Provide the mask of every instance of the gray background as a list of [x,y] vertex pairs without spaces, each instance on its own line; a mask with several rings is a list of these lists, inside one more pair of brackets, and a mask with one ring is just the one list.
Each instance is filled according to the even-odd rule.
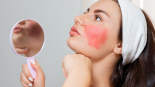
[[61,87],[65,80],[61,68],[62,59],[66,56],[64,55],[75,53],[67,46],[66,42],[69,36],[69,32],[71,28],[74,23],[74,17],[80,14],[81,14],[81,4],[82,0],[0,0],[0,87],[22,87],[22,86],[20,82],[20,74],[22,70],[21,65],[22,67],[22,64],[26,63],[26,59],[22,58],[15,54],[11,48],[9,40],[9,37],[11,29],[17,21],[22,20],[20,19],[31,18],[37,20],[41,25],[44,29],[46,36],[46,40],[45,45],[42,51],[36,58],[36,59],[42,68],[45,74],[46,78],[46,87]]
[[[9,37],[11,29],[17,21],[22,20],[20,19],[31,18],[37,20],[41,25],[44,29],[46,36],[46,40],[45,45],[42,51],[36,58],[43,70],[46,76],[46,87],[60,87],[64,84],[65,79],[61,70],[61,62],[65,55],[75,53],[71,50],[70,50],[66,43],[66,41],[69,36],[69,32],[71,27],[74,23],[74,17],[82,13],[82,1],[86,1],[84,0],[0,0],[0,87],[22,87],[21,83],[20,82],[20,74],[22,70],[22,67],[21,69],[22,64],[26,63],[26,59],[21,58],[12,51],[9,41]],[[151,18],[155,25],[155,16],[154,6],[155,0],[144,0],[144,9],[148,14]],[[138,7],[139,5],[140,0],[132,0]],[[91,2],[95,0],[93,0],[88,1]]]

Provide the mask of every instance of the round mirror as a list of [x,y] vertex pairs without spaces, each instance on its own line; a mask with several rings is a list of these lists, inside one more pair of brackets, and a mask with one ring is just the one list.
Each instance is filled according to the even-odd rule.
[[31,66],[31,60],[35,61],[34,60],[34,57],[38,54],[39,54],[42,49],[44,45],[45,39],[45,37],[43,29],[39,23],[34,20],[30,19],[26,19],[22,20],[16,23],[13,27],[10,34],[10,43],[12,47],[12,48],[16,54],[24,58],[27,58],[27,64],[31,74],[35,79],[35,72]]

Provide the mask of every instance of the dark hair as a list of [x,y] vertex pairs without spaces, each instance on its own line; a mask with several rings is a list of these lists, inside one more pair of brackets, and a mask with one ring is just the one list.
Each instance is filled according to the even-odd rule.
[[[124,58],[120,58],[120,59],[116,64],[111,75],[110,82],[111,87],[155,87],[155,32],[154,27],[151,21],[146,13],[142,10],[143,14],[144,13],[147,23],[147,42],[145,47],[140,56],[134,62],[127,65],[123,67],[122,63],[123,59]],[[122,40],[122,30],[121,28],[119,34],[118,38],[121,42]],[[118,2],[116,0],[114,1]]]

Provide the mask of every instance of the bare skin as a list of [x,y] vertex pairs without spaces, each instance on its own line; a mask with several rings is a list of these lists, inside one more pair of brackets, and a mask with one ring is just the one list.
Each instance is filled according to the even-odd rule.
[[[74,51],[79,54],[82,54],[91,59],[92,63],[93,71],[93,77],[94,81],[91,87],[109,87],[110,85],[110,77],[116,62],[120,59],[122,50],[122,42],[119,42],[118,40],[118,36],[121,23],[121,14],[119,6],[117,3],[111,0],[100,0],[91,6],[87,12],[85,14],[81,15],[75,17],[75,24],[72,26],[76,27],[80,35],[78,35],[70,36],[70,37],[67,42],[68,46]],[[87,25],[97,26],[104,29],[106,28],[108,31],[107,38],[108,36],[108,38],[103,45],[102,43],[99,49],[96,49],[88,45],[87,38],[85,38],[85,30]],[[107,13],[100,12],[98,11],[97,13],[97,10],[101,10],[105,12]],[[97,16],[94,15],[99,15],[99,17]]]
[[[83,55],[79,54],[71,54],[73,55],[68,55],[63,59],[62,68],[64,75],[67,78],[63,86],[61,87],[89,87],[93,82],[93,78],[92,73],[93,73],[92,69],[92,65],[91,60]],[[81,78],[82,77],[84,78]]]
[[[64,87],[109,87],[110,85],[110,78],[111,74],[116,62],[121,58],[122,48],[122,44],[123,43],[118,40],[118,36],[121,24],[121,12],[118,4],[115,2],[111,0],[100,0],[98,1],[92,5],[86,13],[75,17],[75,24],[72,26],[76,27],[77,31],[78,31],[79,35],[70,35],[70,37],[67,41],[67,45],[77,54],[67,55],[64,59],[62,64],[62,68],[65,78],[66,76],[66,80],[63,86]],[[97,49],[89,44],[88,40],[90,39],[85,36],[86,34],[85,30],[87,25],[96,26],[94,27],[99,27],[99,29],[108,29],[106,30],[108,31],[106,35],[108,38],[104,41],[104,45],[99,42],[99,48]],[[94,32],[90,33],[93,34],[93,33]]]

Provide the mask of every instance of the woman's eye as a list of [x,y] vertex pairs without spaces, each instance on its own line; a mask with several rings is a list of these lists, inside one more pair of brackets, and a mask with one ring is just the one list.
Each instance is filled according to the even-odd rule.
[[95,20],[101,20],[99,17]]
[[87,11],[85,12],[83,13],[86,14],[89,12]]
[[101,21],[101,18],[97,15],[96,14],[96,19],[97,21]]

